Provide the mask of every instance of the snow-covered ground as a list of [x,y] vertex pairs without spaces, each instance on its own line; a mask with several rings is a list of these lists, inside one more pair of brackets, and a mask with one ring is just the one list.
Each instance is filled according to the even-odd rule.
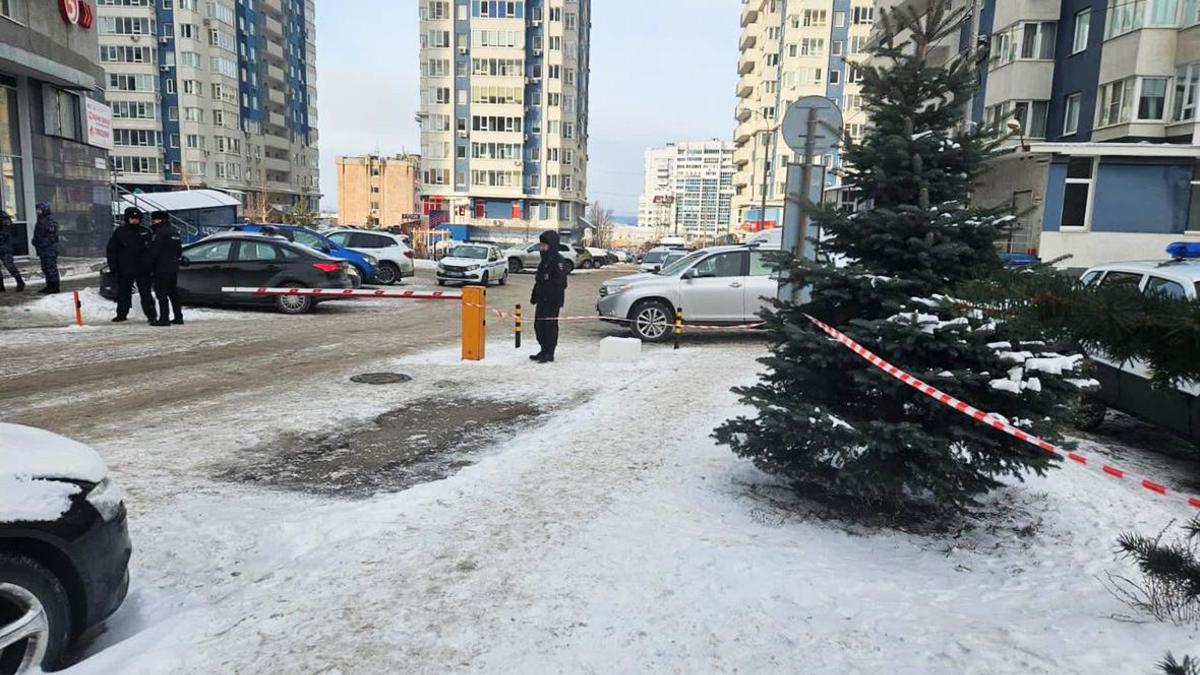
[[[378,364],[415,377],[410,385],[369,390],[329,377],[254,401],[218,402],[159,428],[128,429],[94,442],[129,491],[134,554],[132,595],[75,673],[690,672],[914,673],[1144,673],[1167,651],[1197,652],[1196,630],[1113,618],[1129,613],[1100,583],[1106,571],[1129,572],[1112,550],[1122,530],[1156,531],[1188,512],[1128,485],[1071,466],[996,494],[997,522],[948,538],[855,530],[800,515],[772,481],[708,437],[717,423],[741,410],[729,387],[752,382],[763,347],[759,341],[730,338],[681,349],[647,347],[640,364],[597,364],[595,342],[567,342],[556,365],[538,367],[497,339],[483,363],[462,363],[451,347]],[[483,460],[444,480],[356,502],[211,480],[212,468],[274,435],[366,419],[410,401],[462,390],[556,410],[535,427],[496,444]]]

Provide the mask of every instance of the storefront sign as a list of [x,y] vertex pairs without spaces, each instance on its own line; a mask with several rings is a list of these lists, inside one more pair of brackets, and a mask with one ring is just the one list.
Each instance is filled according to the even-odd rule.
[[58,0],[59,7],[64,21],[71,24],[77,25],[85,29],[90,29],[94,22],[94,15],[93,10],[90,4],[84,0]]
[[86,133],[86,142],[90,145],[110,150],[114,148],[113,137],[112,111],[110,107],[98,101],[85,97]]

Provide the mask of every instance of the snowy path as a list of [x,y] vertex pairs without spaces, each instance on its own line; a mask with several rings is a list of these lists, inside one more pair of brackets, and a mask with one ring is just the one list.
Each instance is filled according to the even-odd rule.
[[[651,349],[637,367],[593,364],[594,344],[572,343],[554,369],[530,369],[521,354],[497,348],[484,364],[459,364],[454,349],[418,355],[383,366],[433,376],[442,384],[470,380],[507,382],[506,396],[578,403],[449,479],[357,503],[178,478],[275,429],[320,426],[322,415],[367,417],[404,399],[429,394],[432,379],[387,401],[334,402],[335,385],[274,394],[271,405],[234,412],[215,402],[210,424],[178,437],[147,429],[101,446],[134,494],[135,582],[133,596],[96,647],[109,647],[75,668],[79,673],[454,672],[1119,673],[1147,672],[1166,650],[1196,652],[1196,632],[1157,624],[1130,624],[1109,617],[1127,611],[1103,590],[1096,576],[1125,569],[1112,555],[1114,536],[1125,527],[1155,530],[1182,513],[1127,486],[1068,468],[1005,493],[1017,506],[996,532],[976,531],[954,542],[884,533],[861,536],[797,516],[749,493],[767,479],[707,438],[714,425],[737,408],[728,386],[751,380],[760,345],[735,342],[682,350]],[[599,384],[578,375],[597,368],[609,376]],[[1026,537],[1013,531],[1033,524]]]

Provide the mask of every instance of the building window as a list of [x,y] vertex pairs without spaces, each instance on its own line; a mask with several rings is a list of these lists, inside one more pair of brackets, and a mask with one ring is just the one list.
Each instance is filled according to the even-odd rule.
[[1081,103],[1081,93],[1074,93],[1066,96],[1065,100],[1064,111],[1063,135],[1074,135],[1078,130],[1078,125],[1080,117]]
[[1137,119],[1142,120],[1161,121],[1164,117],[1168,78],[1141,78],[1141,89],[1139,98]]
[[1098,93],[1098,98],[1096,124],[1101,127],[1130,121],[1132,104],[1132,94],[1134,78],[1125,78],[1102,86]]
[[78,141],[82,141],[81,124],[81,100],[79,95],[50,85],[44,85],[43,94],[45,134]]
[[1095,160],[1090,157],[1073,157],[1068,161],[1063,202],[1062,216],[1060,224],[1061,228],[1086,228],[1090,219],[1091,190],[1095,168]]
[[1086,50],[1090,31],[1090,24],[1092,16],[1090,7],[1074,14],[1074,27],[1072,49],[1072,54],[1077,54]]
[[1108,0],[1107,11],[1108,20],[1106,30],[1106,37],[1114,37],[1142,28],[1146,6],[1146,0]]
[[1178,69],[1175,88],[1175,121],[1191,121],[1196,119],[1197,100],[1200,95],[1200,61],[1182,66]]

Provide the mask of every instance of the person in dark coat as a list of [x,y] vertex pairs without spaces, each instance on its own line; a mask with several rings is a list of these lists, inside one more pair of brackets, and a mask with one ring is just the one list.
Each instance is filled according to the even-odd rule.
[[[13,258],[14,248],[13,238],[14,234],[14,224],[12,219],[6,211],[0,209],[0,265],[12,275],[16,283],[16,292],[24,291],[25,284]],[[4,275],[0,270],[0,292],[5,292]]]
[[[154,291],[158,302],[158,320],[151,325],[159,326],[182,325],[184,321],[178,294],[178,276],[182,247],[181,234],[171,223],[167,212],[157,211],[151,214],[151,223],[152,239],[150,254],[152,265]],[[173,311],[173,320],[169,319]]]
[[556,231],[548,230],[539,236],[541,260],[537,269],[535,281],[531,297],[531,304],[535,305],[535,332],[540,348],[539,353],[530,357],[534,361],[540,363],[549,363],[554,361],[559,335],[559,313],[564,304],[568,270],[565,261],[560,252],[560,238]]
[[142,310],[150,323],[154,323],[157,318],[154,300],[151,294],[151,265],[150,254],[151,232],[142,225],[143,212],[135,207],[128,207],[124,213],[124,224],[114,230],[107,247],[107,260],[109,268],[116,278],[118,287],[117,314],[112,322],[125,322],[132,305],[132,287],[137,286]]
[[45,202],[36,204],[37,217],[32,240],[35,251],[40,261],[45,280],[45,287],[38,293],[47,294],[52,294],[60,292],[60,280],[57,261],[59,254],[58,224],[52,214],[50,204]]

